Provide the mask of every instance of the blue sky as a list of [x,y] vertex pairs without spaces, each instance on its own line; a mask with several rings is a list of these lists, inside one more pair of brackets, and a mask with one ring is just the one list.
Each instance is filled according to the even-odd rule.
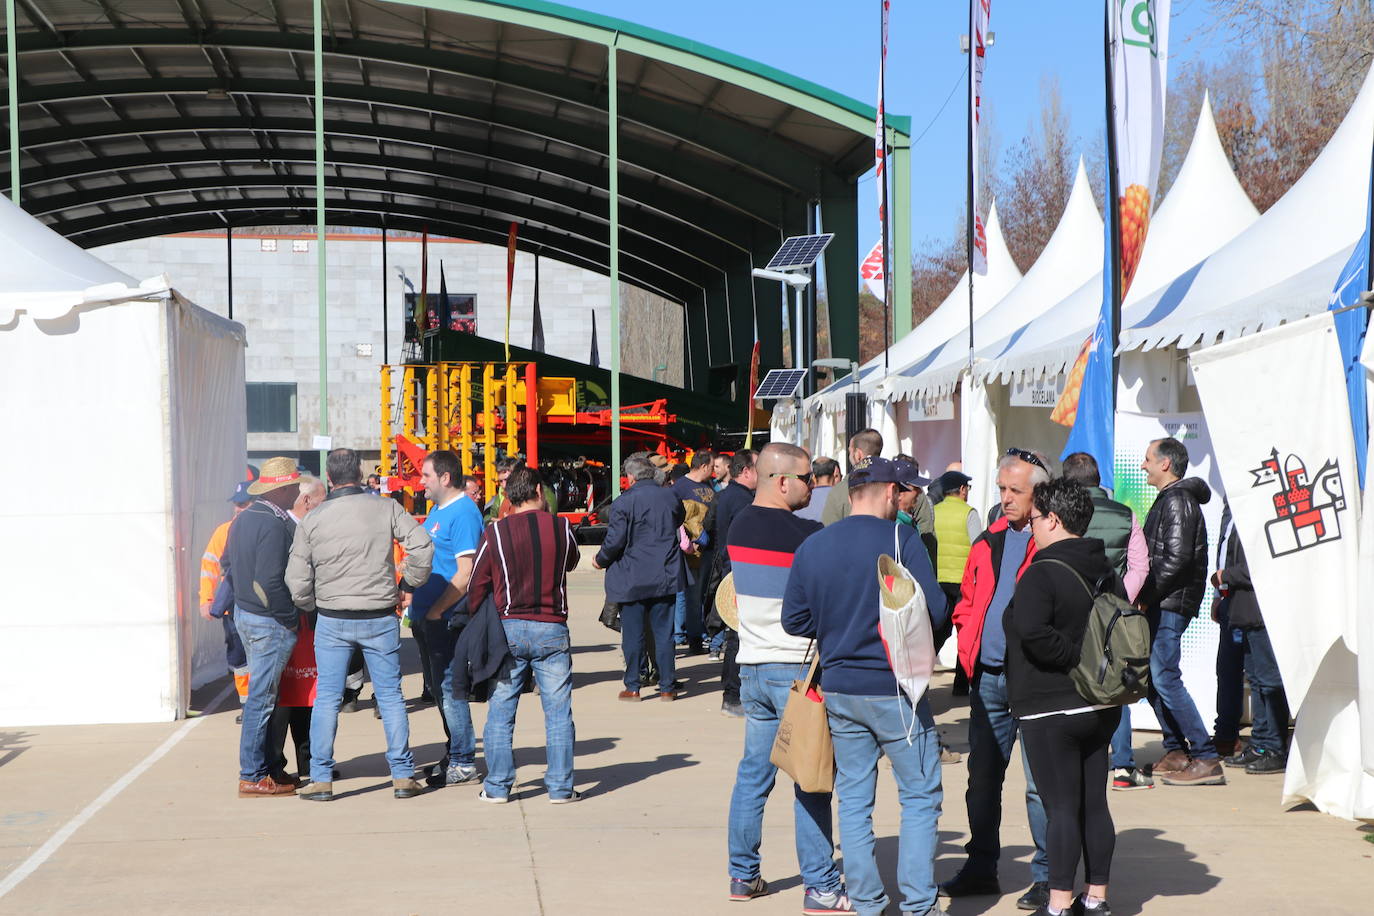
[[[877,92],[878,0],[689,0],[685,2],[645,2],[641,0],[575,0],[571,5],[667,31],[766,63],[872,104]],[[959,36],[967,32],[967,3],[960,0],[892,0],[887,87],[888,111],[912,116],[913,136],[930,127],[913,150],[912,239],[917,248],[926,237],[948,238],[964,205],[966,55],[959,52]],[[983,92],[1004,157],[1039,116],[1042,75],[1058,76],[1073,133],[1087,143],[1102,122],[1102,6],[1099,0],[993,0],[991,28],[997,40],[989,52]],[[1206,9],[1201,0],[1175,0],[1170,39],[1173,60],[1183,60],[1206,51],[1209,36],[1183,42],[1203,22]],[[862,253],[879,237],[872,179],[861,185],[860,236]],[[936,116],[957,81],[959,88],[942,113]]]

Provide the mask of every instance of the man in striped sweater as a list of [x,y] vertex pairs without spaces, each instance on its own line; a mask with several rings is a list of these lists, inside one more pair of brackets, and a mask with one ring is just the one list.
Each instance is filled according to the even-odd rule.
[[579,554],[568,520],[549,513],[537,471],[521,465],[513,470],[504,484],[511,512],[488,528],[481,538],[467,596],[474,613],[490,595],[500,616],[511,651],[490,697],[484,733],[484,750],[488,772],[480,799],[494,803],[508,802],[515,777],[512,738],[519,697],[530,669],[539,688],[545,721],[547,766],[545,783],[551,803],[564,804],[581,799],[573,787],[573,749],[575,729],[571,711],[571,661],[567,613],[566,575],[577,565]]
[[[744,749],[731,799],[728,830],[730,899],[740,901],[767,894],[767,885],[760,873],[763,812],[777,775],[769,756],[793,680],[805,677],[809,641],[784,633],[781,621],[783,597],[795,550],[805,539],[822,528],[819,522],[797,517],[794,512],[810,503],[812,478],[809,454],[803,449],[786,443],[770,443],[757,455],[757,486],[753,502],[733,516],[725,542],[734,578],[738,607],[738,661],[741,699],[746,719]],[[795,788],[794,814],[796,851],[805,890],[804,914],[853,914],[833,857],[831,793],[807,793]]]

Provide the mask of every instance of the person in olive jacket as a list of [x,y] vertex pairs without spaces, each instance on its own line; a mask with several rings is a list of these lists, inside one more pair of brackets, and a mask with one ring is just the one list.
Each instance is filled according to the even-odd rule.
[[[1049,869],[1049,902],[1036,913],[1104,912],[1116,831],[1107,805],[1108,745],[1120,719],[1120,706],[1093,705],[1080,695],[1068,673],[1079,663],[1082,643],[1097,592],[1112,591],[1124,598],[1124,588],[1107,559],[1102,540],[1084,536],[1095,509],[1087,489],[1073,481],[1061,479],[1035,485],[1029,521],[1037,552],[1021,577],[1003,619],[1006,642],[1005,669],[1009,704],[1021,730],[1023,747],[1047,817],[1046,843]],[[1074,902],[1074,880],[1081,854],[1087,888],[1082,901]]]
[[624,474],[635,483],[611,504],[605,541],[592,562],[596,568],[606,570],[604,587],[607,601],[619,605],[622,641],[626,670],[620,700],[636,703],[640,698],[640,679],[646,628],[651,628],[659,674],[659,699],[669,701],[677,699],[674,646],[672,636],[673,614],[676,594],[687,587],[687,574],[677,530],[686,516],[681,500],[669,489],[658,485],[654,466],[647,458],[632,456],[624,461]]

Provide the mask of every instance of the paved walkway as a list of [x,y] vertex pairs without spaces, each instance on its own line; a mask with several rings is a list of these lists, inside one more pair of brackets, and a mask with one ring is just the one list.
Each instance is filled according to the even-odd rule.
[[[442,790],[403,802],[391,798],[379,724],[368,710],[341,718],[339,753],[343,775],[332,804],[305,804],[293,798],[240,800],[235,795],[237,734],[233,709],[224,704],[198,720],[158,725],[0,729],[0,913],[285,913],[430,914],[460,912],[527,914],[731,913],[740,916],[799,913],[802,893],[791,843],[791,806],[779,791],[766,816],[764,873],[776,893],[743,906],[727,903],[724,827],[742,723],[719,716],[718,664],[693,658],[682,665],[688,696],[673,705],[651,699],[632,707],[614,700],[620,678],[618,641],[595,621],[601,605],[599,572],[585,571],[573,576],[577,785],[587,796],[581,805],[549,806],[542,785],[542,723],[536,698],[526,697],[517,727],[518,801],[502,807],[478,803],[476,786]],[[1117,914],[1313,913],[1364,914],[1374,911],[1374,850],[1354,825],[1310,811],[1283,812],[1278,806],[1280,778],[1238,775],[1229,786],[1110,794],[1119,835],[1111,899]],[[951,914],[1015,913],[1014,899],[1030,880],[1020,761],[1008,773],[1002,897],[955,901]],[[944,769],[946,796],[936,874],[948,876],[963,858],[965,767],[960,763]],[[884,773],[875,819],[889,892],[895,889],[897,810],[890,776]],[[411,713],[417,760],[430,763],[441,756],[439,712],[428,706]],[[932,692],[947,741],[963,750],[966,706],[951,707],[947,675]],[[181,739],[110,799],[110,788],[177,735]],[[46,843],[50,855],[13,887],[6,883]],[[217,683],[197,698],[205,704],[224,687]],[[405,694],[419,694],[418,675],[410,674]]]

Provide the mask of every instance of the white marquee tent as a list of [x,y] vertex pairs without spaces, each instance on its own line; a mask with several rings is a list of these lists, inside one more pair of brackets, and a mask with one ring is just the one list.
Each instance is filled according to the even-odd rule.
[[186,713],[191,689],[225,674],[222,630],[197,615],[199,559],[213,529],[231,514],[227,498],[245,468],[246,427],[243,328],[181,299],[162,277],[140,284],[64,239],[9,202],[0,198],[0,242],[6,253],[0,276],[0,423],[7,439],[0,453],[0,477],[12,483],[0,512],[0,647],[0,724],[9,726],[170,720]]

